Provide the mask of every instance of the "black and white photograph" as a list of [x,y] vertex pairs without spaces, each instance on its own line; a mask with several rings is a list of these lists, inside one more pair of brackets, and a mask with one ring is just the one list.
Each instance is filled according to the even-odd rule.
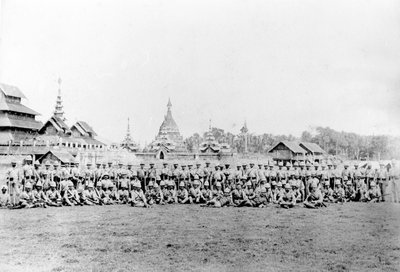
[[330,271],[400,271],[400,0],[25,0],[0,0],[0,272],[28,271],[64,272],[191,271]]

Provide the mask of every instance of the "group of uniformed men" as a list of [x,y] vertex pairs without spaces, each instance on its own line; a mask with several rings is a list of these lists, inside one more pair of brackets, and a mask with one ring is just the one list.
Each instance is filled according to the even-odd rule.
[[[395,187],[400,175],[396,172],[390,171],[382,163],[379,170],[370,167],[360,168],[356,165],[344,164],[344,169],[339,169],[336,163],[301,162],[287,163],[268,161],[257,166],[253,163],[237,165],[232,169],[229,163],[212,165],[206,161],[204,166],[199,162],[192,164],[165,163],[158,169],[153,162],[148,167],[143,163],[135,170],[132,164],[97,163],[94,168],[90,162],[84,168],[77,163],[65,164],[45,162],[41,164],[26,158],[21,168],[15,162],[11,162],[11,168],[7,171],[6,184],[0,190],[0,206],[14,209],[55,206],[129,204],[135,207],[150,207],[156,204],[201,204],[207,207],[241,206],[256,207],[265,207],[275,203],[284,209],[300,205],[309,208],[319,208],[328,203],[355,201],[375,202],[386,201],[386,187],[391,180]],[[398,203],[397,187],[391,200]]]

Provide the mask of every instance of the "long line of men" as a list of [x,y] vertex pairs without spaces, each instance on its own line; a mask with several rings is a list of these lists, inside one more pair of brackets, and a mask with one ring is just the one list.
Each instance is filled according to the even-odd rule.
[[[173,163],[169,165],[166,161],[161,168],[157,168],[154,163],[150,163],[148,168],[143,162],[137,169],[130,164],[97,163],[94,168],[89,162],[85,167],[80,167],[79,163],[64,164],[45,162],[41,164],[27,159],[20,168],[14,161],[7,172],[6,185],[2,187],[0,195],[0,205],[15,208],[25,208],[55,206],[126,204],[142,207],[149,207],[155,204],[185,203],[198,203],[206,206],[221,207],[229,205],[238,206],[265,207],[271,202],[286,208],[293,207],[297,204],[301,203],[310,208],[322,207],[328,202],[365,201],[374,202],[385,201],[386,187],[389,181],[397,181],[399,177],[382,164],[379,170],[372,169],[372,167],[360,168],[355,163],[351,169],[348,164],[344,164],[344,169],[339,169],[335,163],[310,163],[298,162],[282,164],[269,161],[256,167],[254,163],[237,165],[233,168],[228,164],[211,166],[211,162],[205,162],[204,168],[200,162],[184,164]],[[398,202],[397,193],[393,198],[394,202]]]

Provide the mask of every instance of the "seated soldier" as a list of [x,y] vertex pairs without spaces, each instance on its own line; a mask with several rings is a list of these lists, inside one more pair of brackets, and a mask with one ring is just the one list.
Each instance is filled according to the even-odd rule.
[[[218,190],[213,199],[207,202],[207,203],[201,206],[205,207],[211,207],[220,208],[225,206],[232,205],[232,195],[231,195],[229,187],[226,187],[223,193],[221,190]],[[218,187],[221,188],[221,186]]]
[[7,191],[7,186],[5,185],[3,185],[1,189],[0,198],[0,208],[11,206],[10,196],[9,195]]
[[282,188],[282,183],[280,182],[279,181],[276,185],[275,191],[273,191],[273,203],[278,204],[279,199],[281,198],[284,192],[284,190]]
[[78,200],[79,204],[77,205],[92,205],[92,203],[88,201],[88,199],[86,197],[85,191],[82,185],[79,185],[76,190]]
[[191,203],[190,201],[188,192],[186,188],[185,189],[185,184],[182,180],[179,185],[179,188],[177,192],[177,199],[179,204],[187,204]]
[[35,187],[36,188],[32,191],[35,198],[35,205],[36,207],[40,207],[47,208],[46,202],[47,203],[49,202],[45,193],[43,190],[43,186],[41,181],[40,180],[36,183]]
[[54,181],[49,183],[50,189],[46,192],[46,196],[48,200],[47,204],[50,206],[57,207],[61,207],[62,205],[62,198],[58,190],[56,190],[56,184]]
[[202,198],[200,187],[200,183],[198,179],[197,179],[193,181],[193,186],[189,191],[189,200],[190,204],[196,203],[200,203]]
[[363,179],[360,179],[356,181],[355,186],[355,190],[353,198],[352,196],[352,201],[359,202],[364,201],[366,191],[366,186]]
[[295,202],[298,203],[302,203],[303,201],[303,196],[301,192],[300,193],[299,185],[300,181],[296,180],[293,180],[292,185],[291,183],[292,187],[292,192],[295,199]]
[[[103,205],[102,201],[99,195],[100,194],[95,192],[94,186],[92,182],[89,182],[86,188],[85,192],[85,196],[87,200],[96,205]],[[98,183],[98,184],[100,188],[100,183]]]
[[[155,202],[155,204],[159,204],[164,205],[163,196],[162,191],[160,187],[156,182],[154,185],[155,196],[154,194],[153,199]],[[163,182],[162,180],[160,183]]]
[[292,191],[291,186],[288,182],[286,185],[285,183],[285,189],[283,193],[277,201],[280,206],[281,207],[286,209],[295,207],[296,201]]
[[69,206],[82,205],[79,200],[77,192],[73,185],[72,181],[69,181],[68,188],[64,194],[63,201],[63,205]]
[[236,187],[232,192],[232,197],[233,205],[239,207],[246,203],[246,197],[244,192],[242,188],[242,184],[240,183],[241,182],[237,183]]
[[371,187],[365,194],[365,196],[364,201],[372,203],[373,202],[379,202],[381,197],[381,195],[380,188],[376,186],[376,184],[373,180],[370,184],[370,188]]
[[128,188],[128,183],[121,183],[121,189],[118,194],[119,198],[119,203],[123,204],[127,204],[130,203],[129,193]]
[[348,180],[346,184],[346,187],[344,188],[345,192],[345,197],[344,201],[346,202],[353,201],[353,200],[355,197],[355,190],[353,185],[351,181],[352,180]]
[[255,197],[251,200],[250,200],[253,207],[257,207],[261,208],[266,207],[268,203],[267,196],[267,190],[265,186],[264,186],[260,188],[261,189],[255,191]]
[[309,194],[304,202],[304,206],[307,208],[311,208],[315,209],[320,207],[324,207],[325,206],[323,202],[323,197],[319,189],[318,190],[318,185],[314,182],[312,182],[310,188],[311,186],[311,190]]
[[246,206],[252,206],[251,203],[251,202],[255,197],[255,190],[253,189],[255,185],[254,185],[253,181],[248,181],[246,184],[246,188],[243,190],[246,196],[247,202],[248,202]]
[[[329,179],[327,182],[325,181],[321,190],[321,194],[323,195],[323,198],[325,202],[334,202],[333,194],[333,190],[330,188],[330,184]],[[341,182],[338,179],[339,183]]]
[[204,203],[206,203],[212,199],[212,191],[210,190],[209,183],[210,182],[206,181],[204,182],[204,186],[202,190],[201,191],[201,199],[202,197],[201,201]]
[[163,199],[166,204],[173,204],[177,203],[177,199],[175,187],[175,184],[173,180],[169,180],[166,182],[167,188],[163,191],[163,195],[164,199]]
[[15,206],[11,208],[13,209],[32,208],[35,208],[35,198],[32,191],[32,185],[30,182],[26,182],[28,183],[25,183],[25,190],[20,194],[19,201],[18,205]]
[[332,195],[333,199],[333,202],[336,203],[341,202],[341,203],[345,202],[345,192],[339,179],[338,178],[335,182],[335,188]]
[[141,184],[137,181],[132,184],[133,188],[133,189],[131,192],[131,206],[134,207],[150,207],[147,203],[145,196],[142,190],[141,189]]

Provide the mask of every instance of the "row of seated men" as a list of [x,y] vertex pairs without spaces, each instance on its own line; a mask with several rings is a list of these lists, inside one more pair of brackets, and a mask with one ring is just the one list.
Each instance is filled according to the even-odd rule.
[[324,207],[326,203],[332,203],[354,201],[377,202],[381,201],[382,195],[374,180],[367,186],[366,182],[336,179],[334,183],[334,188],[330,188],[330,181],[311,178],[304,182],[298,179],[283,180],[278,182],[269,182],[263,177],[258,183],[250,180],[215,182],[203,181],[196,177],[193,181],[179,181],[172,179],[158,181],[152,180],[146,184],[141,183],[138,179],[124,180],[118,183],[105,174],[104,178],[94,183],[90,181],[86,182],[63,180],[59,183],[51,181],[45,189],[41,180],[25,183],[22,190],[16,194],[9,194],[7,186],[3,186],[0,195],[0,206],[16,209],[55,206],[53,207],[69,206],[127,204],[137,207],[150,207],[154,205],[173,204],[199,204],[210,207],[220,207],[229,206],[240,207],[244,206],[253,207],[265,207],[276,204],[284,208],[289,208],[301,205],[310,208]]

